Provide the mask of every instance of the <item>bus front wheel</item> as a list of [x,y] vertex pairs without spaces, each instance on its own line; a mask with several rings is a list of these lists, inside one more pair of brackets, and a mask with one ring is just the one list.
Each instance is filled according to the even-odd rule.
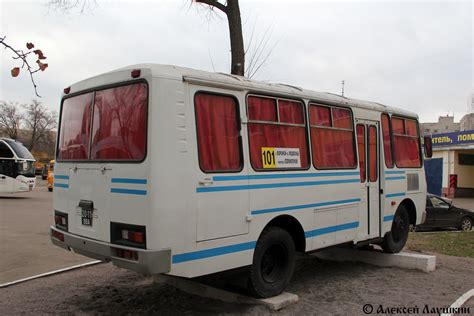
[[397,253],[401,251],[404,247],[408,238],[409,228],[409,217],[407,209],[402,205],[400,205],[397,210],[395,214],[394,218],[392,222],[391,230],[385,234],[384,240],[381,245],[384,252],[389,253]]
[[253,296],[266,298],[280,294],[288,284],[292,276],[295,265],[295,245],[292,237],[287,231],[279,227],[270,227],[264,230],[257,242],[253,257],[253,262],[250,269],[248,284],[249,291]]

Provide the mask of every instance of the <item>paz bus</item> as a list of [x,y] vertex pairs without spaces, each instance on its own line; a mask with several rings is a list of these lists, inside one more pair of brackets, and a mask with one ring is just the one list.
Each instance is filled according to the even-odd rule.
[[54,211],[55,225],[50,227],[52,243],[63,248],[145,274],[163,274],[191,278],[248,266],[248,288],[254,296],[267,297],[281,293],[289,282],[294,269],[296,252],[304,253],[340,244],[359,246],[378,243],[388,253],[398,253],[405,245],[410,224],[421,224],[425,218],[426,187],[417,114],[373,102],[352,99],[328,93],[316,92],[288,85],[263,83],[237,76],[163,65],[139,64],[103,74],[77,83],[65,89],[61,104],[54,181]]
[[20,142],[7,138],[0,138],[0,193],[14,193],[31,191],[36,186],[35,166],[34,164],[36,160],[26,147],[23,146]]

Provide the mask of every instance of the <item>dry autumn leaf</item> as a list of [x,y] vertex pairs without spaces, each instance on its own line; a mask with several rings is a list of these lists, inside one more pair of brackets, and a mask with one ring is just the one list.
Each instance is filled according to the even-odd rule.
[[37,49],[39,50],[35,50],[33,51],[38,57],[38,59],[46,59],[46,58],[43,54],[41,50]]
[[37,62],[39,67],[41,71],[44,71],[48,66],[48,64],[46,63],[42,63],[39,59],[35,62]]
[[27,49],[31,49],[34,48],[34,44],[30,42],[26,43],[26,45]]
[[11,69],[11,75],[12,77],[16,77],[18,76],[20,72],[20,68],[19,67],[15,67]]

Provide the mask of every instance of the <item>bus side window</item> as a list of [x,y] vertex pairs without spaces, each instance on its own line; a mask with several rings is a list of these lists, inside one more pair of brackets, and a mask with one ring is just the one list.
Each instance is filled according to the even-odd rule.
[[316,169],[355,169],[357,165],[355,150],[355,144],[353,123],[351,111],[344,108],[334,107],[310,103],[309,113],[310,119],[311,140],[313,156],[313,164]]
[[249,144],[251,165],[257,171],[286,170],[300,170],[309,168],[309,153],[304,110],[304,106],[301,101],[265,96],[249,95],[247,100]]
[[395,162],[398,168],[414,168],[421,167],[420,142],[418,125],[416,120],[412,119],[407,119],[399,117],[392,117],[392,125],[394,137],[394,144]]
[[391,130],[390,132],[390,120],[388,115],[386,114],[382,114],[382,126],[383,146],[385,159],[385,163],[387,168],[393,168],[394,166],[392,155]]
[[197,133],[199,164],[202,171],[207,173],[212,172],[237,172],[242,170],[243,164],[241,144],[239,133],[239,124],[238,103],[234,97],[199,92],[195,96],[195,110]]
[[0,141],[0,158],[12,158],[14,157],[13,153],[3,141]]

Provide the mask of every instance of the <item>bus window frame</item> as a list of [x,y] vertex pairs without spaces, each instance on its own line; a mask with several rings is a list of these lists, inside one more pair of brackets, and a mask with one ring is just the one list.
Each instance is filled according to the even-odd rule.
[[[150,115],[149,117],[150,105],[150,86],[147,80],[141,77],[140,79],[123,81],[118,83],[103,85],[86,89],[75,92],[63,97],[61,101],[60,108],[59,121],[57,135],[57,139],[55,161],[61,163],[129,163],[127,164],[133,163],[138,164],[142,163],[147,159],[148,153],[148,138],[149,131],[148,131]],[[143,83],[147,86],[147,100],[146,119],[147,125],[145,129],[145,150],[143,158],[139,160],[105,159],[96,159],[94,160],[90,159],[90,155],[92,148],[92,134],[94,115],[95,96],[97,91],[100,91],[134,84]],[[90,141],[88,150],[89,158],[82,160],[73,159],[69,160],[59,159],[59,140],[61,129],[63,106],[64,101],[70,98],[80,95],[90,93],[91,91],[93,94],[91,108],[91,122],[89,139]]]
[[[193,96],[194,124],[196,139],[197,157],[199,169],[205,174],[214,174],[237,173],[241,173],[244,168],[245,160],[244,162],[243,144],[241,132],[242,130],[242,125],[240,111],[240,104],[237,97],[235,95],[206,90],[197,90]],[[238,136],[239,148],[239,153],[240,165],[238,170],[230,170],[210,171],[206,171],[202,168],[200,158],[200,154],[198,138],[198,131],[196,111],[196,96],[199,94],[205,94],[225,97],[229,97],[234,99],[237,111],[236,112],[237,125],[239,137]]]
[[[356,132],[356,124],[354,115],[353,111],[351,107],[332,104],[310,100],[308,103],[308,115],[309,117],[310,106],[322,106],[332,108],[332,107],[347,110],[350,112],[352,125],[352,129],[340,128],[335,128],[331,126],[329,127],[313,125],[309,122],[308,127],[310,132],[312,128],[320,128],[338,130],[348,131],[352,131],[352,145],[354,153],[355,161],[355,166],[351,167],[316,167],[311,160],[311,165],[317,170],[354,170],[359,169],[359,159],[357,150],[356,137],[357,137]],[[333,124],[332,111],[330,111],[331,115],[331,125]],[[312,150],[312,137],[311,139],[311,152]]]
[[[394,162],[394,166],[396,166],[398,170],[399,169],[418,169],[423,168],[424,164],[422,151],[421,148],[421,134],[419,126],[419,122],[418,118],[403,115],[395,114],[392,113],[390,116],[391,136],[393,146],[392,151],[393,151],[392,155]],[[420,162],[419,166],[413,167],[402,167],[398,166],[398,160],[396,156],[395,155],[395,141],[394,143],[395,136],[394,138],[395,134],[393,131],[392,126],[392,118],[394,117],[400,119],[407,120],[405,119],[414,120],[416,123],[416,128],[418,135],[419,136],[415,136],[396,134],[396,135],[414,138],[418,138],[418,150]]]
[[[245,105],[247,121],[247,136],[248,144],[247,142],[250,165],[255,172],[277,172],[282,171],[286,172],[297,171],[306,171],[310,169],[312,164],[311,161],[311,154],[309,130],[309,121],[307,118],[307,109],[306,102],[300,98],[294,98],[287,96],[276,94],[263,93],[256,91],[251,91],[246,94],[245,99]],[[249,124],[262,124],[282,126],[291,126],[304,128],[305,132],[305,138],[307,151],[308,165],[307,167],[295,168],[274,168],[270,169],[260,168],[255,168],[252,163],[251,156],[250,138],[251,136],[249,132]],[[271,121],[252,120],[249,118],[248,101],[248,97],[258,97],[272,99],[276,99],[276,106],[277,122]],[[299,102],[302,106],[304,124],[286,123],[281,123],[280,118],[278,102],[278,99],[294,102]]]

